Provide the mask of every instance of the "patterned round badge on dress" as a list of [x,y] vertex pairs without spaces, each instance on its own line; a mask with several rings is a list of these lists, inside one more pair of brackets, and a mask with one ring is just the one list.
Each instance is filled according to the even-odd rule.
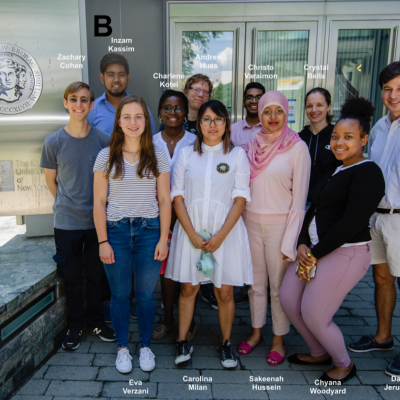
[[217,170],[218,172],[223,174],[228,172],[230,168],[228,164],[224,163],[221,163],[217,165]]

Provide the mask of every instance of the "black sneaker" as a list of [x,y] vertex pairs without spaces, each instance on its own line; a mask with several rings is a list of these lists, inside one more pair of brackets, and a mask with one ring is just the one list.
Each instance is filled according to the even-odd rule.
[[205,295],[207,296],[202,295],[202,300],[210,304],[213,309],[218,310],[218,304],[216,298],[214,294],[209,294],[211,295]]
[[82,330],[76,329],[69,329],[67,332],[66,336],[62,344],[62,348],[66,351],[73,351],[79,348],[82,334]]
[[230,342],[226,340],[218,349],[218,352],[221,353],[221,363],[224,368],[235,368],[237,365],[237,360],[235,355],[233,352],[232,346],[231,342]]
[[241,290],[234,295],[234,300],[235,304],[241,304],[249,300],[248,293],[248,287],[249,286],[245,285],[240,289]]
[[385,373],[386,374],[390,376],[394,376],[395,377],[400,378],[400,352],[395,358],[393,362],[386,368]]
[[177,354],[175,360],[175,364],[177,365],[181,363],[189,361],[191,357],[191,355],[193,351],[193,347],[189,341],[185,340],[182,341],[178,340],[174,343],[176,343],[177,350]]
[[394,344],[393,339],[387,342],[381,343],[377,342],[372,335],[364,335],[359,340],[352,343],[348,346],[348,349],[353,352],[360,352],[381,351],[385,351],[394,349]]
[[103,327],[98,327],[94,328],[87,325],[85,327],[85,332],[89,334],[94,336],[98,336],[101,340],[108,342],[112,342],[116,341],[114,330],[106,325],[101,326]]

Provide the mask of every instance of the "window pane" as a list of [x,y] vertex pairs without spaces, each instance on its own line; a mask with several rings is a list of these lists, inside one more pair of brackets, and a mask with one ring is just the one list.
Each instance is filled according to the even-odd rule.
[[212,98],[221,101],[227,108],[230,115],[231,113],[232,102],[233,48],[234,32],[228,32],[214,31],[208,32],[192,31],[190,32],[183,32],[182,41],[182,72],[185,77],[185,82],[190,76],[200,73],[208,76],[213,84],[213,91]]
[[267,91],[274,90],[281,91],[289,99],[289,105],[294,113],[289,119],[289,126],[294,130],[298,132],[302,130],[303,126],[304,109],[303,104],[306,86],[306,71],[304,67],[308,62],[309,31],[260,31],[257,33],[256,66],[271,66],[275,69],[267,71],[258,71],[259,74],[265,74],[270,75],[266,78],[256,79],[253,80],[261,83],[265,86]]
[[389,47],[390,33],[389,29],[373,30],[375,29],[359,29],[357,30],[339,30],[336,67],[335,72],[335,80],[333,106],[334,121],[337,121],[340,115],[340,109],[345,100],[352,97],[363,97],[372,101],[376,109],[371,125],[371,128],[382,116],[383,108],[378,81],[379,73],[387,64]]

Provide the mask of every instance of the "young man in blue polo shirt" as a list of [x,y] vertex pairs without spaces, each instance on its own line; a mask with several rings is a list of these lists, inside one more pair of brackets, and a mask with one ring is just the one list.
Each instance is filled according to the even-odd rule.
[[[85,331],[105,341],[116,341],[114,331],[106,325],[101,311],[102,295],[102,281],[105,271],[99,256],[99,246],[93,218],[93,168],[98,152],[109,145],[110,136],[88,124],[88,114],[93,105],[94,96],[88,85],[82,82],[74,82],[67,87],[64,94],[64,105],[71,117],[67,125],[45,139],[42,150],[40,166],[44,168],[46,183],[55,200],[53,206],[56,253],[54,257],[59,275],[65,279],[66,300],[68,309],[67,322],[68,332],[62,344],[63,349],[69,351],[75,350],[79,347],[83,329],[86,321]],[[83,291],[86,280],[86,318],[84,312],[84,300]],[[81,273],[84,266],[85,276]]]
[[[106,54],[102,59],[100,63],[100,79],[105,87],[105,92],[95,100],[95,104],[88,117],[89,124],[111,135],[113,128],[115,119],[116,109],[120,101],[127,95],[126,89],[130,79],[129,66],[125,57],[118,54]],[[156,129],[152,115],[148,108],[150,117],[152,133],[156,134]]]

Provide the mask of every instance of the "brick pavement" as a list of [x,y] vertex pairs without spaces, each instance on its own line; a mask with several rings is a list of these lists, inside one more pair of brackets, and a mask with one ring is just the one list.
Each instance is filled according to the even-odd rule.
[[[290,365],[286,360],[278,367],[271,367],[265,362],[272,336],[270,316],[263,330],[264,342],[249,355],[239,357],[239,365],[235,370],[227,371],[222,368],[216,351],[220,340],[217,311],[210,308],[206,303],[199,301],[195,314],[195,318],[198,328],[194,341],[194,351],[192,359],[183,367],[176,367],[174,363],[175,348],[173,344],[177,331],[171,332],[161,341],[154,342],[152,349],[156,357],[157,368],[151,373],[143,373],[138,366],[138,329],[136,321],[130,324],[130,351],[134,355],[132,372],[127,375],[120,375],[114,368],[116,353],[115,344],[103,342],[96,337],[85,336],[77,352],[67,353],[60,349],[12,398],[12,400],[80,400],[92,398],[99,400],[138,399],[150,398],[167,399],[337,399],[393,400],[400,398],[400,390],[386,391],[386,385],[400,387],[400,382],[394,384],[383,372],[387,365],[400,350],[400,306],[396,308],[393,321],[395,349],[388,352],[350,353],[358,369],[357,376],[342,387],[346,389],[346,394],[312,394],[309,390],[322,389],[314,385],[314,381],[321,375],[325,368],[321,366],[308,366]],[[375,332],[376,322],[373,300],[373,282],[371,268],[366,276],[347,297],[335,318],[343,333],[347,344],[363,335]],[[251,332],[248,303],[237,306],[232,338],[235,346]],[[253,390],[250,376],[283,377],[283,383],[276,383],[281,390]],[[285,339],[288,347],[287,355],[307,351],[304,341],[293,327]],[[213,382],[197,382],[205,390],[189,390],[189,383],[182,381],[186,377],[211,377]],[[156,296],[157,312],[155,322],[159,322],[163,312],[160,306],[161,293],[158,285]],[[127,390],[142,389],[142,394],[127,393]],[[129,385],[129,380],[143,383],[139,386]]]

